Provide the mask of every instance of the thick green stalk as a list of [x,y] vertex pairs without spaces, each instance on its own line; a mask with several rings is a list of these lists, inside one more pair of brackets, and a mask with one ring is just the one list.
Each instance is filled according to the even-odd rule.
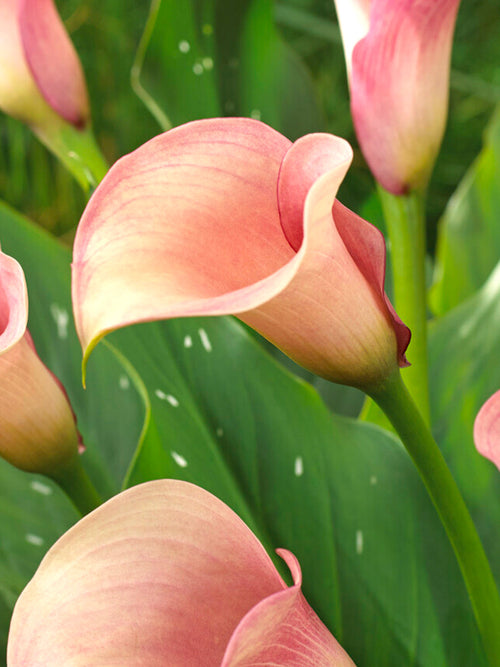
[[90,127],[80,130],[65,122],[61,121],[56,124],[48,125],[47,128],[40,127],[34,129],[39,138],[61,161],[79,183],[86,194],[91,193],[104,177],[108,170],[108,166],[96,142]]
[[78,457],[66,468],[51,476],[53,480],[57,483],[66,494],[77,509],[83,516],[97,508],[103,502],[89,477],[83,467]]
[[500,667],[500,596],[490,566],[474,524],[456,483],[435,441],[397,371],[384,386],[369,393],[384,412],[396,430],[416,466],[442,521],[454,550],[467,588],[490,667]]
[[412,365],[403,371],[405,381],[427,424],[430,423],[428,368],[426,288],[425,272],[426,238],[424,208],[425,200],[424,192],[414,191],[406,195],[395,196],[379,187],[379,192],[386,222],[391,249],[391,259],[394,289],[394,306],[399,316],[411,330],[412,336],[407,356]]

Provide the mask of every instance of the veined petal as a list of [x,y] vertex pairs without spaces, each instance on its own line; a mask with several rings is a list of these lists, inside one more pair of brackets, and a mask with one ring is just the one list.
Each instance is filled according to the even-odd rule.
[[70,529],[50,550],[16,604],[9,637],[8,656],[9,667],[70,664],[74,667],[100,667],[105,664],[148,665],[220,665],[228,642],[241,619],[258,603],[287,588],[260,542],[232,510],[206,491],[186,482],[175,480],[159,480],[134,487],[110,500]]
[[80,61],[52,0],[17,0],[19,11],[18,15],[20,36],[27,64],[35,82],[47,103],[63,118],[77,127],[82,127],[87,123],[89,116],[89,106],[85,81]]
[[480,454],[492,461],[500,471],[500,389],[487,400],[480,410],[476,418],[474,426],[474,439],[476,447]]
[[369,33],[353,47],[350,81],[352,114],[359,142],[372,172],[384,188],[395,194],[401,194],[409,189],[426,185],[431,170],[441,142],[447,115],[450,61],[454,25],[460,0],[371,0]]
[[294,586],[269,596],[253,608],[243,619],[233,634],[225,654],[221,667],[253,667],[257,665],[268,665],[288,667],[355,667],[353,662],[310,607],[301,591],[301,575],[300,566],[296,558],[288,551],[282,549],[277,551],[288,564],[293,575]]
[[247,119],[223,119],[189,123],[153,139],[115,165],[92,197],[79,225],[75,241],[73,263],[73,300],[77,330],[84,349],[88,352],[105,333],[115,328],[140,321],[187,315],[226,314],[254,306],[258,282],[282,267],[294,255],[281,230],[277,205],[276,184],[281,161],[291,142],[264,124]]
[[[96,191],[83,216],[75,238],[73,272],[73,300],[76,324],[86,359],[95,344],[107,331],[136,322],[180,316],[235,314],[308,369],[331,380],[362,386],[375,384],[395,368],[404,351],[398,349],[393,318],[378,280],[375,285],[365,269],[383,259],[363,260],[360,270],[336,227],[332,212],[336,192],[349,166],[353,152],[344,140],[325,134],[307,135],[293,144],[263,123],[246,119],[216,119],[190,123],[158,137],[117,163]],[[346,226],[356,225],[360,218],[343,216]]]

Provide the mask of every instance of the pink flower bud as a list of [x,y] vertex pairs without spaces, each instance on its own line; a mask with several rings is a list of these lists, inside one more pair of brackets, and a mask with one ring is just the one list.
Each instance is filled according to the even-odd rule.
[[34,130],[44,133],[48,132],[47,127],[59,124],[62,120],[82,129],[89,119],[89,109],[86,87],[81,65],[52,0],[0,0],[0,109],[32,126]]
[[441,143],[447,115],[450,61],[454,27],[460,0],[335,0],[343,40],[350,86],[352,115],[360,146],[377,181],[388,191],[397,195],[426,185]]
[[78,455],[79,439],[74,417],[65,392],[58,380],[43,364],[36,353],[31,337],[26,328],[28,312],[26,285],[22,269],[15,260],[0,251],[0,455],[13,465],[25,471],[39,473],[54,477],[60,472],[66,470]]

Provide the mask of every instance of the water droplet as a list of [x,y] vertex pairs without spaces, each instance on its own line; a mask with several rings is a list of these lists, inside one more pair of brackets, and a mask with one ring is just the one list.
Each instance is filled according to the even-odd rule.
[[261,120],[261,111],[258,109],[253,109],[250,114],[250,115],[252,119]]
[[42,546],[44,543],[44,539],[40,536],[29,533],[25,535],[25,541],[36,546]]
[[361,555],[363,551],[364,546],[363,541],[363,533],[361,530],[357,530],[356,533],[356,554]]
[[202,74],[203,74],[204,70],[203,65],[200,63],[198,62],[194,64],[192,68],[193,73],[198,76]]
[[66,339],[68,335],[69,314],[64,308],[60,308],[57,304],[51,304],[50,311],[54,320],[56,324],[57,330],[57,334],[60,339]]
[[161,389],[157,389],[156,391],[155,389],[155,395],[161,400],[163,400],[167,402],[174,407],[178,407],[179,403],[178,399],[174,396],[173,395],[164,393]]
[[294,469],[295,476],[299,477],[303,475],[304,470],[303,463],[303,457],[299,456],[295,458]]
[[189,42],[185,40],[179,41],[178,48],[180,52],[185,54],[189,52],[191,47],[190,46]]
[[214,63],[212,58],[210,57],[204,57],[202,60],[202,64],[205,70],[209,71],[213,69]]
[[121,375],[119,379],[119,387],[123,390],[125,390],[129,388],[130,384],[129,378],[125,375]]
[[202,33],[207,36],[209,36],[213,34],[213,26],[210,24],[204,24],[202,27]]
[[184,338],[184,347],[187,348],[191,348],[193,344],[191,336],[187,335]]
[[53,491],[51,487],[37,480],[35,480],[30,483],[30,486],[32,490],[45,496],[50,496],[53,492]]
[[198,331],[202,345],[207,352],[211,352],[212,350],[212,346],[209,338],[205,330],[201,328]]
[[171,455],[174,460],[179,466],[183,468],[187,467],[188,463],[186,459],[181,455],[178,453],[172,450]]

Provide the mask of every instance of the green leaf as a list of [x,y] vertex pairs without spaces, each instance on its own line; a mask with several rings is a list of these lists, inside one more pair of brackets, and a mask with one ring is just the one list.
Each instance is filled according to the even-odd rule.
[[436,260],[435,283],[430,295],[431,304],[435,313],[440,314],[447,312],[475,293],[485,282],[500,257],[500,192],[498,186],[500,179],[500,106],[496,111],[485,136],[484,147],[479,156],[469,170],[448,204],[440,224]]
[[[190,480],[212,491],[240,513],[269,549],[287,547],[299,557],[303,569],[305,595],[360,667],[403,667],[412,665],[454,667],[484,666],[472,615],[456,562],[420,481],[397,439],[377,427],[332,416],[311,386],[290,374],[268,355],[242,325],[230,318],[188,319],[138,325],[116,332],[109,337],[119,356],[113,355],[107,345],[99,345],[89,367],[87,393],[80,389],[80,353],[73,355],[74,332],[68,324],[68,339],[59,338],[50,306],[55,302],[69,309],[69,251],[3,207],[0,216],[0,235],[5,250],[21,259],[27,274],[32,306],[30,325],[45,359],[56,369],[69,387],[82,431],[87,435],[89,472],[102,488],[115,489],[123,473],[125,457],[130,463],[127,485],[166,475]],[[34,478],[8,469],[9,485],[0,486],[2,540],[0,572],[16,587],[0,587],[0,621],[42,554],[34,554],[25,534],[40,535],[44,549],[75,517],[65,497],[55,491],[42,502],[34,502],[25,490]],[[142,425],[137,413],[146,420],[137,452],[132,451]],[[130,384],[126,390],[119,384],[125,372]]]
[[[195,119],[225,115],[254,117],[262,120],[293,139],[311,131],[318,131],[325,123],[319,111],[310,75],[299,58],[282,39],[274,25],[272,0],[209,0],[203,3],[193,0],[180,3],[169,0],[153,0],[150,19],[136,63],[135,76],[146,93],[141,95],[158,118],[165,114],[171,124],[176,125]],[[166,130],[166,121],[161,123]]]
[[430,347],[432,420],[436,437],[463,493],[482,536],[496,578],[500,584],[500,476],[494,465],[482,457],[475,449],[472,436],[474,420],[481,406],[500,386],[500,263],[487,282],[476,295],[437,321],[431,329],[431,343]]

